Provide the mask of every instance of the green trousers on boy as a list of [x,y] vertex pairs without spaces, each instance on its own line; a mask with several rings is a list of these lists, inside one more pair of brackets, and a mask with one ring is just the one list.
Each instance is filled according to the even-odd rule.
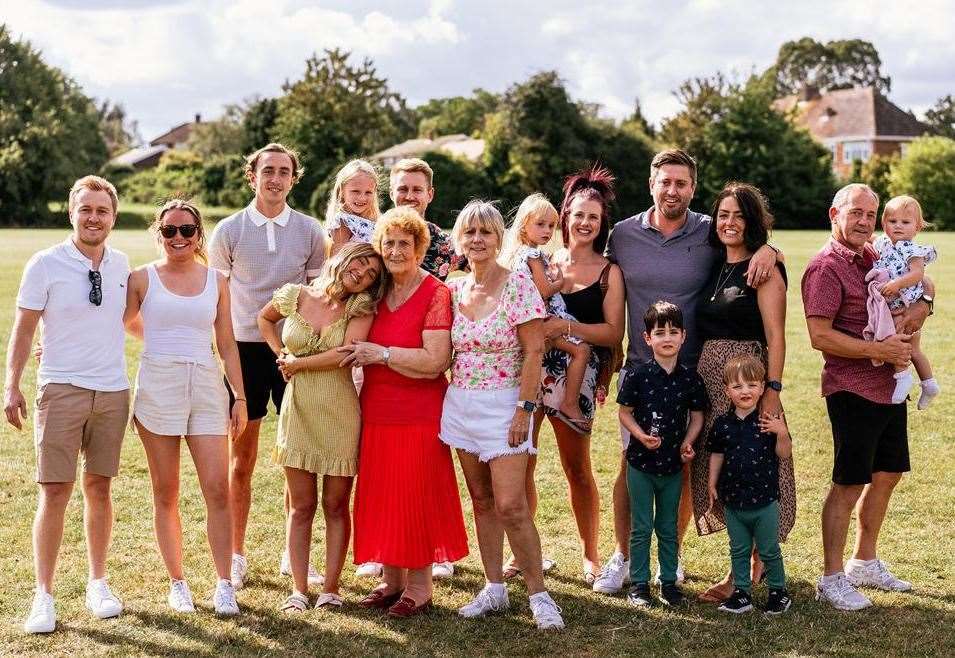
[[650,582],[650,555],[651,535],[655,532],[657,539],[661,582],[675,583],[678,563],[677,532],[677,520],[681,488],[681,472],[670,475],[651,475],[628,465],[627,478],[631,515],[630,554],[630,577],[633,584]]
[[781,551],[778,540],[779,522],[778,502],[774,501],[758,509],[734,509],[728,506],[724,508],[724,517],[730,541],[730,549],[732,568],[735,587],[748,593],[751,589],[750,560],[754,541],[760,558],[764,565],[767,582],[770,589],[785,589],[785,575]]

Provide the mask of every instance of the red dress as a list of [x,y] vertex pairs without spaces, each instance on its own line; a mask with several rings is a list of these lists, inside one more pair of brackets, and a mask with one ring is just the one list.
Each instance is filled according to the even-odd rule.
[[[469,553],[457,483],[450,451],[439,439],[440,419],[447,380],[443,373],[432,379],[414,379],[406,377],[382,365],[364,366],[364,381],[361,392],[362,428],[354,509],[354,563],[376,562],[404,568],[423,568],[435,562],[457,561]],[[450,290],[442,283],[429,274],[407,301],[393,312],[382,299],[367,340],[388,347],[421,348],[423,330],[450,330],[452,322]]]

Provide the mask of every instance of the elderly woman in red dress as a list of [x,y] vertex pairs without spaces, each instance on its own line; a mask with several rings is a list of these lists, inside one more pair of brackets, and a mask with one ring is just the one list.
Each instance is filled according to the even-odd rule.
[[378,562],[384,564],[382,583],[359,603],[368,608],[387,609],[392,617],[408,617],[428,609],[432,600],[432,563],[458,560],[469,554],[457,484],[449,448],[438,439],[443,401],[448,383],[444,373],[450,365],[452,312],[450,291],[442,282],[419,267],[430,242],[428,226],[412,207],[397,207],[384,214],[376,223],[371,243],[381,256],[391,279],[366,341],[341,348],[352,352],[345,362],[364,367],[364,383],[361,391],[362,429],[354,510],[354,563]]

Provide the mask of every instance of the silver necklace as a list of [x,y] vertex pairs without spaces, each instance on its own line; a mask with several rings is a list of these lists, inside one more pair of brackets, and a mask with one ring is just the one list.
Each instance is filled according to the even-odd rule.
[[[736,268],[739,263],[738,262],[733,264],[733,266],[721,281],[719,276],[716,286],[710,299],[711,302],[715,301],[717,293],[721,290],[722,286],[728,283],[729,279],[734,273]],[[726,265],[724,265],[721,271],[721,277],[726,271]]]

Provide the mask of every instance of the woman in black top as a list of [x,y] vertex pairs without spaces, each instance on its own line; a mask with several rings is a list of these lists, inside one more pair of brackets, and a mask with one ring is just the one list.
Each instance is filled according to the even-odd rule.
[[[706,535],[725,528],[722,506],[717,501],[710,510],[707,486],[710,454],[705,448],[705,442],[715,419],[729,410],[731,406],[723,382],[724,367],[729,359],[740,354],[752,354],[761,359],[767,367],[767,386],[761,402],[760,412],[777,415],[783,410],[779,398],[785,354],[786,272],[780,261],[769,280],[755,289],[746,284],[746,270],[753,254],[767,242],[772,220],[762,193],[751,185],[733,182],[724,187],[714,203],[709,238],[711,245],[724,249],[725,258],[714,268],[697,310],[697,330],[704,341],[697,369],[705,383],[710,402],[691,472],[694,513],[699,534]],[[780,539],[784,541],[793,524],[795,517],[795,490],[792,458],[780,461]],[[733,590],[732,580],[728,577],[708,589],[700,598],[718,603],[729,597]],[[763,568],[756,558],[753,571],[759,576]]]

